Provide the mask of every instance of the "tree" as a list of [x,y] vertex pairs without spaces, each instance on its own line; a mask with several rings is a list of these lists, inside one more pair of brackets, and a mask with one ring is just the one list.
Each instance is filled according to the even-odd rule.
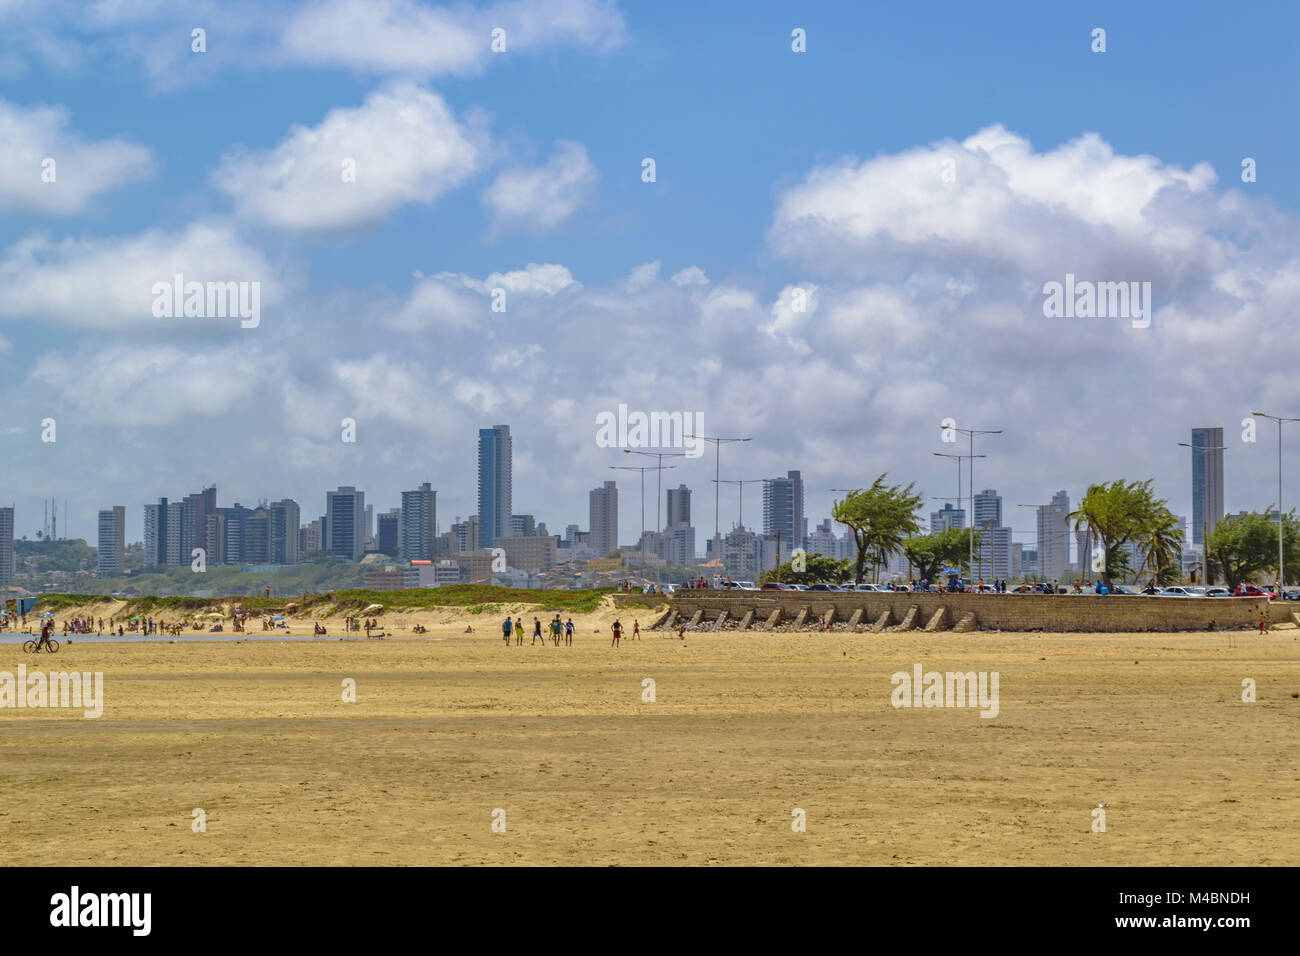
[[[971,532],[965,529],[948,528],[934,534],[909,537],[903,544],[903,553],[913,566],[916,578],[926,580],[934,584],[944,568],[949,566],[964,567],[969,563],[969,554],[972,547],[970,540]],[[978,550],[982,544],[980,532],[974,532],[973,549]]]
[[[1090,485],[1078,509],[1066,517],[1073,522],[1075,532],[1086,526],[1100,543],[1104,557],[1104,565],[1100,572],[1103,581],[1109,586],[1114,578],[1122,576],[1129,568],[1125,545],[1141,539],[1147,530],[1162,523],[1161,509],[1168,511],[1165,500],[1156,498],[1151,490],[1152,480],[1130,482],[1120,479],[1112,482]],[[1176,533],[1180,542],[1182,534]]]
[[802,572],[793,569],[793,559],[770,571],[763,572],[760,578],[760,584],[772,581],[809,585],[821,582],[839,583],[848,576],[851,563],[848,559],[834,559],[815,553],[804,556],[805,568]]
[[[1219,522],[1207,537],[1205,548],[1211,576],[1221,577],[1229,588],[1235,589],[1237,585],[1255,579],[1265,571],[1277,573],[1278,543],[1278,531],[1276,523],[1266,513],[1252,512],[1245,515],[1226,518]],[[1298,567],[1300,560],[1300,521],[1293,510],[1283,517],[1282,537],[1285,563],[1289,567]]]
[[1162,586],[1175,583],[1182,578],[1181,556],[1184,534],[1177,518],[1164,503],[1153,499],[1143,517],[1136,541],[1143,556],[1142,569],[1150,572],[1153,583]]
[[914,492],[912,483],[905,487],[885,485],[885,475],[881,474],[869,488],[852,491],[843,499],[834,501],[832,515],[836,521],[850,527],[858,549],[855,564],[855,581],[862,584],[868,554],[876,568],[891,554],[901,550],[904,539],[915,534],[921,528],[914,515],[922,500],[922,496]]

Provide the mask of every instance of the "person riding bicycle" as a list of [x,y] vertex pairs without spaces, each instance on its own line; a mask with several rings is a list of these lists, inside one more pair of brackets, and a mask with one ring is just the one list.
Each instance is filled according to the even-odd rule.
[[43,648],[49,649],[50,645],[50,637],[53,627],[52,619],[48,619],[42,623],[40,636],[38,640],[36,649],[38,652]]

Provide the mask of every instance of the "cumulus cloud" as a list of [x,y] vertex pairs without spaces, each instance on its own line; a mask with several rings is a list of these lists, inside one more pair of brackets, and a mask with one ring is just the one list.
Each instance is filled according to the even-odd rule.
[[567,221],[589,199],[599,178],[599,172],[590,161],[584,146],[576,142],[560,141],[550,159],[543,166],[533,168],[511,167],[501,171],[494,182],[483,192],[483,200],[492,215],[494,232],[513,231],[545,232]]
[[0,142],[5,143],[5,158],[0,167],[0,212],[66,216],[85,210],[96,197],[124,183],[146,179],[155,171],[149,149],[121,138],[88,142],[70,127],[70,113],[61,107],[22,107],[0,99]]
[[53,241],[40,236],[24,238],[0,254],[0,318],[87,327],[114,328],[141,326],[178,330],[199,320],[160,319],[153,314],[155,283],[173,283],[175,274],[182,274],[185,282],[259,282],[262,310],[281,301],[289,281],[282,269],[272,264],[261,252],[245,244],[228,226],[217,222],[196,222],[180,231],[150,230],[133,236]]
[[457,121],[441,96],[407,83],[371,94],[360,107],[334,109],[315,127],[294,127],[282,142],[268,151],[236,151],[225,156],[213,176],[215,184],[234,200],[237,213],[250,220],[286,230],[329,230],[361,226],[377,222],[405,203],[433,203],[442,193],[464,182],[480,168],[482,151],[474,131]]

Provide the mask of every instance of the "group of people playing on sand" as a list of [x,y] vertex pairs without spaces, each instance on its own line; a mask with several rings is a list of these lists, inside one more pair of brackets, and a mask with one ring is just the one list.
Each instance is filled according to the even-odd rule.
[[[561,617],[557,612],[547,627],[553,644],[558,647],[563,639],[566,646],[572,646],[575,626],[571,618],[561,622]],[[502,624],[503,641],[509,647],[513,636],[516,646],[522,646],[524,633],[524,624],[521,616],[513,620],[508,615]],[[534,617],[531,646],[536,645],[539,641],[544,646],[547,641],[540,618]],[[622,637],[623,627],[620,620],[613,621],[611,646],[618,646]],[[640,639],[639,621],[634,621],[632,639]]]

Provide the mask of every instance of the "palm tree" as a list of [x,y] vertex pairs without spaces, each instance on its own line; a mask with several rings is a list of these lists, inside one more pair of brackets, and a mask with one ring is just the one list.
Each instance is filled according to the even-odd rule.
[[1168,583],[1177,579],[1178,575],[1172,573],[1176,567],[1181,570],[1181,554],[1184,534],[1175,515],[1163,506],[1156,506],[1146,517],[1136,540],[1139,549],[1144,556],[1142,570],[1150,570],[1152,582],[1158,585]]

